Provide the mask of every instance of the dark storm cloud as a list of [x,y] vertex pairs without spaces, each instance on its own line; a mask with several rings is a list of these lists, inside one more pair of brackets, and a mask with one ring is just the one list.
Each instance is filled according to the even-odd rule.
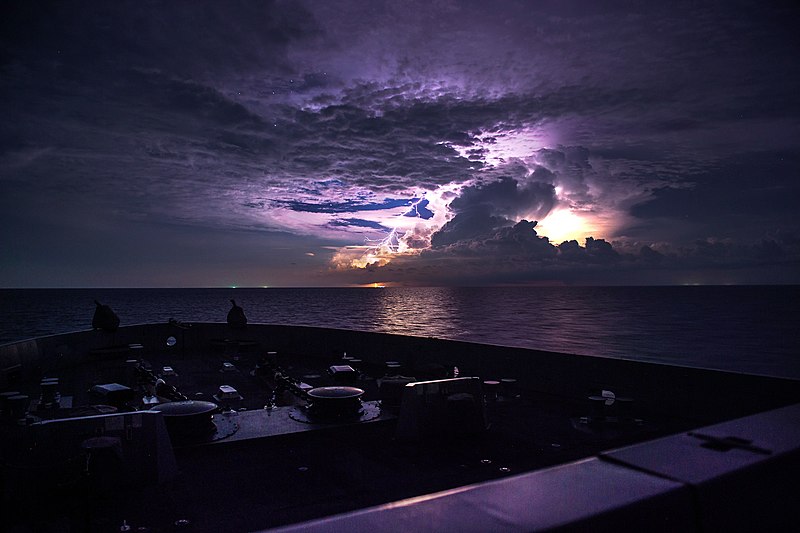
[[624,258],[614,251],[609,243],[601,239],[588,239],[584,247],[573,241],[555,247],[548,239],[537,234],[535,222],[523,220],[511,226],[504,226],[488,232],[484,230],[482,236],[462,239],[425,250],[415,257],[400,257],[383,266],[370,266],[342,275],[362,283],[372,280],[390,280],[405,284],[423,284],[432,281],[442,284],[483,284],[491,280],[503,282],[534,282],[558,279],[566,275],[571,279],[587,279],[596,273],[618,268],[622,262],[632,266],[636,260],[632,257]]
[[546,216],[555,204],[556,200],[553,184],[544,182],[553,174],[542,168],[537,168],[531,175],[533,182],[520,184],[516,179],[506,177],[494,182],[483,185],[465,187],[459,197],[453,200],[450,204],[451,209],[457,214],[467,212],[476,209],[485,210],[492,214],[498,215],[511,219],[530,214],[540,217]]
[[[687,239],[712,237],[754,240],[766,237],[779,228],[791,227],[796,224],[800,185],[797,179],[797,170],[800,166],[800,156],[795,152],[744,152],[726,159],[712,170],[693,176],[681,186],[657,189],[649,200],[632,206],[630,213],[641,221],[639,227],[631,227],[628,232],[631,236],[653,235],[657,230],[652,227],[691,224],[679,230]],[[674,227],[671,235],[676,236]]]
[[263,119],[240,104],[227,98],[214,89],[194,82],[187,81],[169,80],[164,88],[155,87],[151,94],[157,94],[161,97],[153,103],[155,107],[161,107],[167,110],[193,117],[197,119],[225,126],[233,125],[261,129],[267,126]]
[[[443,266],[457,263],[471,282],[556,278],[559,269],[587,280],[595,273],[657,268],[666,271],[729,265],[788,264],[798,253],[789,236],[800,232],[795,212],[800,196],[796,183],[800,130],[797,7],[787,3],[756,3],[502,2],[346,1],[302,3],[285,1],[126,2],[17,2],[0,17],[0,217],[4,227],[36,226],[41,244],[72,238],[101,249],[112,234],[140,246],[139,224],[179,226],[189,240],[212,229],[230,231],[245,262],[254,230],[264,231],[264,247],[295,241],[293,253],[321,243],[342,245],[380,239],[399,225],[410,229],[403,242],[417,252],[433,243],[434,248],[412,257],[398,257],[378,271],[412,281],[416,272],[449,282]],[[566,208],[596,223],[595,239],[556,246],[526,222]],[[12,257],[19,248],[8,230],[2,241]]]
[[[462,157],[446,144],[469,147],[474,144],[474,136],[500,128],[513,128],[575,109],[577,105],[564,96],[553,98],[541,98],[530,95],[519,95],[498,100],[449,98],[445,97],[429,101],[403,98],[384,100],[384,91],[368,85],[359,89],[359,98],[345,95],[346,104],[331,104],[315,110],[292,111],[284,107],[276,124],[286,150],[271,168],[291,173],[312,172],[318,175],[331,176],[371,190],[388,192],[412,189],[433,189],[440,185],[466,180],[484,166],[483,162]],[[584,108],[599,104],[599,96],[592,91],[575,98]],[[397,90],[403,95],[408,87]],[[622,100],[629,95],[619,95]]]
[[[317,111],[298,111],[289,106],[273,108],[271,117],[260,117],[240,103],[229,99],[216,89],[192,81],[168,80],[157,82],[150,79],[151,89],[143,93],[158,95],[147,111],[163,110],[174,117],[174,123],[202,131],[212,122],[216,128],[235,127],[237,131],[221,131],[200,142],[190,142],[188,147],[177,144],[173,149],[169,138],[148,149],[148,153],[167,159],[189,157],[205,165],[213,165],[214,154],[230,152],[234,155],[271,156],[263,167],[266,172],[280,171],[289,175],[315,175],[340,176],[355,185],[377,191],[402,191],[411,187],[431,189],[441,184],[464,180],[483,166],[483,162],[460,157],[441,142],[470,147],[476,133],[521,126],[565,116],[601,114],[622,107],[638,110],[659,103],[659,92],[637,88],[614,89],[588,86],[568,86],[540,94],[522,92],[491,98],[436,95],[422,82],[413,82],[391,87],[375,83],[359,84],[346,89],[338,99],[344,103],[324,106]],[[282,55],[287,41],[300,30],[266,38],[258,47],[277,57]],[[327,86],[324,77],[307,75],[298,79],[294,90],[300,93]],[[242,160],[243,171],[233,171],[234,176],[253,172],[259,163]],[[271,22],[250,16],[251,6],[240,13],[261,23],[269,30]],[[215,37],[202,38],[216,43],[225,27],[207,32]],[[200,17],[199,28],[204,29],[214,13]],[[130,57],[150,57],[132,45]],[[182,14],[178,7],[164,17],[168,21]],[[221,50],[239,50],[228,43]],[[240,60],[254,59],[245,53]],[[153,50],[155,46],[147,44],[146,50]],[[130,34],[132,30],[124,30],[122,36]],[[244,30],[253,29],[247,22]]]
[[[482,185],[465,187],[460,195],[450,203],[450,209],[456,214],[441,229],[432,235],[431,246],[438,247],[448,245],[456,242],[486,235],[502,227],[512,225],[514,219],[524,216],[532,215],[536,217],[546,216],[556,202],[555,191],[552,184],[536,181],[521,185],[514,178],[504,177],[497,181]],[[536,169],[549,173],[545,169]]]
[[384,230],[388,230],[389,229],[377,222],[355,218],[347,218],[345,219],[335,219],[329,223],[330,226],[351,227],[360,227]]
[[506,226],[498,228],[491,232],[483,232],[483,236],[470,239],[461,239],[451,244],[437,246],[422,253],[423,257],[434,257],[438,254],[450,254],[463,256],[486,257],[492,257],[493,261],[502,262],[514,257],[525,257],[531,260],[544,260],[554,257],[557,253],[557,248],[550,244],[548,238],[538,236],[535,229],[536,223],[523,220],[511,226]]
[[[233,180],[263,172],[260,158],[275,151],[275,138],[263,118],[223,93],[218,80],[238,77],[243,66],[256,64],[267,72],[287,69],[287,45],[315,34],[313,18],[300,7],[269,2],[238,2],[224,5],[214,2],[109,2],[21,2],[4,12],[2,39],[6,53],[0,90],[4,120],[1,137],[14,139],[7,147],[0,174],[6,194],[19,197],[21,209],[33,210],[36,194],[61,195],[62,202],[90,206],[86,213],[108,210],[134,220],[141,218],[208,223],[211,218],[224,225],[248,226],[252,222],[237,220],[235,210],[214,208],[222,198],[236,197]],[[37,183],[35,191],[25,184]]]
[[492,215],[484,209],[477,208],[473,210],[457,214],[440,229],[432,234],[430,244],[435,248],[469,240],[476,237],[488,235],[498,228],[507,226],[512,222],[505,218]]
[[383,113],[381,108],[357,107],[350,105],[333,105],[314,111],[299,112],[289,118],[285,138],[294,141],[286,156],[295,171],[304,169],[328,176],[337,176],[352,183],[377,190],[396,191],[417,188],[432,189],[442,184],[464,179],[473,164],[459,157],[455,151],[441,143],[454,137],[465,138],[464,134],[451,132],[457,127],[450,122],[444,123],[396,112]]
[[720,163],[715,169],[700,176],[694,176],[692,188],[671,189],[667,188],[656,190],[653,200],[632,207],[632,214],[642,218],[648,218],[669,216],[701,218],[705,222],[734,214],[747,217],[784,216],[796,214],[796,200],[800,195],[800,184],[797,179],[797,169],[800,164],[800,154],[782,152],[748,152],[738,154]]
[[[385,88],[373,83],[358,85],[347,90],[339,97],[341,102],[332,102],[326,105],[323,114],[342,119],[357,119],[365,111],[378,118],[385,119],[362,124],[360,129],[377,133],[391,133],[391,123],[409,124],[419,133],[457,144],[471,145],[474,134],[501,129],[515,129],[545,120],[555,120],[566,116],[602,113],[623,106],[644,107],[658,103],[663,96],[655,90],[639,88],[616,88],[585,86],[566,86],[547,91],[529,89],[511,94],[489,96],[471,93],[458,87],[442,88],[419,82],[394,86],[390,92],[398,96],[387,97]],[[439,94],[443,89],[453,94]]]
[[25,2],[16,2],[10,9],[4,9],[2,40],[6,54],[6,61],[28,63],[45,62],[52,70],[89,67],[94,70],[108,68],[157,68],[181,76],[201,76],[207,74],[234,73],[255,63],[282,69],[287,69],[286,46],[293,40],[313,35],[317,32],[312,16],[298,4],[269,1],[258,2],[232,1],[223,3],[206,0],[191,2],[174,2],[162,0],[99,2],[89,1],[62,2],[55,0],[32,0]]
[[708,240],[695,242],[687,246],[661,252],[649,246],[623,252],[616,250],[612,244],[602,239],[588,238],[583,245],[574,240],[555,245],[536,233],[536,223],[523,220],[513,226],[499,228],[481,238],[465,239],[447,245],[426,250],[414,257],[401,256],[382,266],[374,265],[335,274],[341,279],[355,283],[390,282],[405,285],[423,285],[433,283],[445,285],[462,285],[496,283],[524,284],[529,283],[655,284],[722,283],[737,280],[752,283],[763,282],[763,276],[768,273],[774,281],[788,282],[800,266],[800,239],[789,236],[782,241],[766,240],[752,244]]

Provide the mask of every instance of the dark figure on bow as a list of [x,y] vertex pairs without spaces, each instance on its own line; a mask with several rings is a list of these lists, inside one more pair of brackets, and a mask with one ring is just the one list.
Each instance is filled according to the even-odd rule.
[[96,307],[92,321],[92,328],[110,332],[115,332],[118,328],[120,321],[119,317],[116,314],[108,305],[104,305],[95,300]]
[[229,326],[233,329],[243,329],[246,327],[247,321],[243,308],[236,304],[235,300],[231,299],[232,306],[228,313],[227,318],[227,322]]

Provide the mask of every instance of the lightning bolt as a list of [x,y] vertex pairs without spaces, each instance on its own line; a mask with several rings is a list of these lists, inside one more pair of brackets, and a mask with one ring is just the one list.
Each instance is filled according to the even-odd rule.
[[422,218],[419,212],[419,204],[426,199],[424,194],[420,198],[415,201],[412,198],[411,205],[412,209],[415,214],[416,218]]
[[385,238],[379,240],[366,238],[365,237],[365,242],[371,249],[370,253],[388,252],[393,253],[397,253],[398,249],[398,233],[396,228],[392,228]]
[[[406,205],[407,207],[402,214],[398,214],[387,222],[387,234],[379,239],[364,237],[364,245],[360,247],[361,253],[356,257],[354,249],[337,254],[332,261],[339,268],[363,268],[369,265],[381,266],[392,261],[393,256],[417,253],[421,250],[410,247],[405,241],[406,238],[413,236],[418,224],[429,225],[439,225],[444,222],[440,219],[445,215],[431,216],[428,211],[435,213],[439,210],[444,213],[442,192],[435,193],[432,200],[428,198],[429,192],[425,190],[420,196],[416,190]],[[444,193],[452,190],[453,186],[443,188]],[[437,204],[432,208],[427,206],[429,202]]]
[[[380,240],[376,240],[365,238],[365,242],[371,249],[370,254],[374,256],[380,254],[395,254],[400,252],[400,238],[404,235],[400,235],[397,228],[392,228],[387,235],[387,236]],[[415,218],[422,218],[419,209],[419,204],[425,200],[425,194],[417,198],[415,193],[414,197],[409,201],[410,211],[402,215],[397,215],[406,217],[413,213]]]

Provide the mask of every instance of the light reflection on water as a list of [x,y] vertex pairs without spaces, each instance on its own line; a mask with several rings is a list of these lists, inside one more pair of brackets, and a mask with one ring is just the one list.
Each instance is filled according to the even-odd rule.
[[413,289],[415,290],[389,288],[380,290],[380,307],[376,327],[377,331],[396,334],[423,336],[442,338],[459,338],[467,333],[460,328],[458,317],[459,311],[454,306],[451,290],[443,288]]
[[445,338],[591,355],[598,355],[800,377],[800,338],[796,324],[800,323],[800,287],[608,287],[446,288],[326,289],[147,289],[0,290],[0,342],[90,328],[95,298],[110,305],[119,314],[123,325],[168,320],[224,322],[231,297],[244,307],[250,322],[307,325]]

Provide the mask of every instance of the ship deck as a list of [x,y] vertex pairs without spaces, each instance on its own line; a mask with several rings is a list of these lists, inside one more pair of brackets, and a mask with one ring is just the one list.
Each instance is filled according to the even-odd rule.
[[[6,509],[6,524],[10,531],[112,531],[125,522],[144,531],[170,531],[188,525],[191,531],[250,531],[297,523],[455,488],[511,477],[596,456],[604,452],[693,429],[720,420],[694,411],[669,412],[648,401],[626,401],[624,414],[598,401],[599,388],[583,387],[584,394],[555,394],[544,387],[531,387],[527,375],[503,375],[453,354],[435,354],[424,364],[437,363],[452,374],[456,361],[461,375],[487,379],[515,378],[517,383],[490,395],[485,402],[488,429],[482,432],[443,434],[408,439],[398,437],[399,407],[379,403],[379,382],[387,373],[385,358],[402,359],[401,374],[414,375],[421,360],[398,353],[352,362],[329,343],[295,350],[252,334],[245,342],[207,336],[191,342],[179,338],[178,348],[148,348],[152,343],[83,344],[64,336],[60,345],[77,364],[69,364],[57,353],[58,339],[39,344],[40,364],[32,380],[19,380],[13,385],[32,399],[31,423],[88,413],[78,408],[104,403],[92,389],[95,384],[122,383],[130,377],[130,361],[135,358],[159,376],[168,365],[176,374],[160,376],[190,400],[212,400],[222,384],[236,388],[242,399],[219,401],[225,412],[213,415],[219,423],[237,427],[230,437],[184,442],[174,448],[176,471],[166,481],[145,485],[127,483],[123,474],[93,475],[72,456],[72,467],[43,465],[28,469],[6,468],[4,497],[14,506]],[[350,363],[359,371],[350,384],[365,391],[363,399],[375,412],[369,420],[310,421],[302,420],[303,403],[287,393],[279,396],[278,406],[268,408],[275,383],[258,368],[273,343],[281,348],[272,357],[285,373],[314,387],[340,384],[340,378],[327,371],[332,364]],[[36,411],[39,379],[58,375],[63,409]],[[4,456],[13,457],[28,427],[5,424]],[[733,410],[728,418],[742,414]]]

